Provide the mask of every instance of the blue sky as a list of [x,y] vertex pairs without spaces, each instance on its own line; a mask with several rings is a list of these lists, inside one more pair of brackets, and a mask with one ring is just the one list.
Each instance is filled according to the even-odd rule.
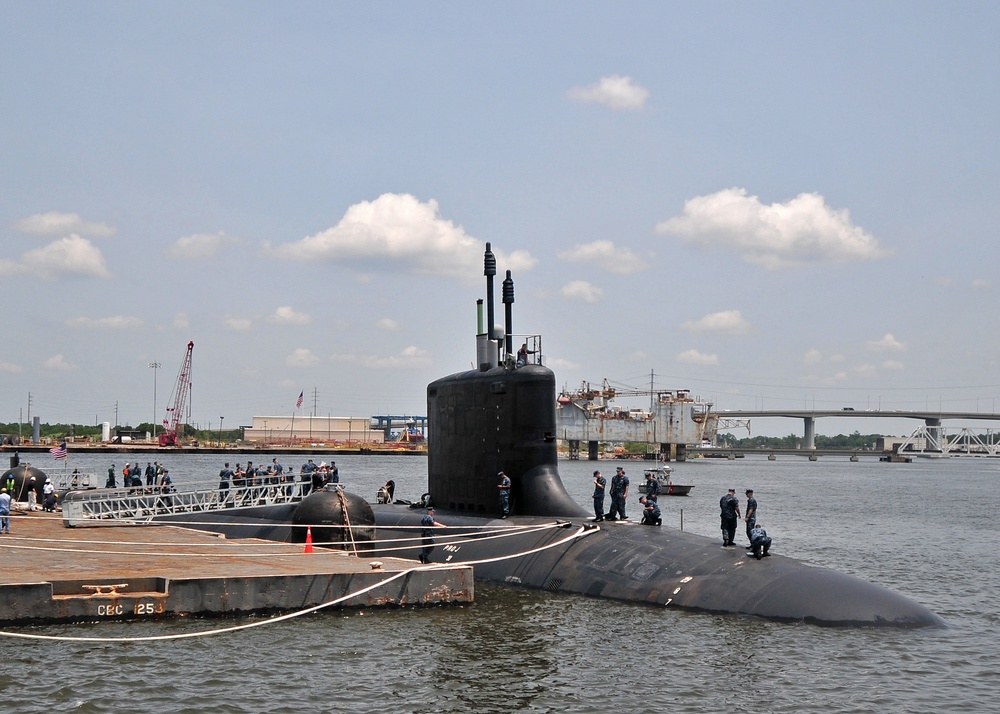
[[[617,386],[686,388],[725,409],[768,407],[997,410],[999,333],[994,327],[1000,158],[997,143],[1000,7],[992,3],[615,3],[1,2],[0,10],[0,287],[7,296],[0,361],[0,422],[32,414],[55,421],[145,421],[161,418],[189,339],[194,341],[192,417],[199,426],[247,424],[253,414],[290,414],[300,390],[318,415],[424,414],[426,382],[472,365],[484,242],[489,241],[515,281],[514,332],[542,335],[545,357],[562,387],[609,380]],[[816,430],[909,433],[914,424],[843,420]],[[753,433],[782,435],[802,430],[797,423],[761,420]]]

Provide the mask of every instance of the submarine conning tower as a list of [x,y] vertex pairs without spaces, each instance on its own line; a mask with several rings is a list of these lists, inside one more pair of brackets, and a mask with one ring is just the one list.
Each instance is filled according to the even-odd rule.
[[430,429],[428,444],[428,489],[435,506],[448,510],[486,516],[499,514],[498,472],[504,471],[511,480],[511,515],[577,517],[586,515],[567,493],[558,474],[556,440],[556,389],[554,373],[542,364],[540,341],[535,342],[534,360],[520,366],[512,353],[512,307],[515,292],[509,270],[503,283],[504,328],[494,326],[493,278],[496,274],[496,259],[488,242],[485,249],[484,271],[487,281],[487,322],[483,325],[482,300],[478,301],[477,369],[440,378],[427,386],[427,411]]

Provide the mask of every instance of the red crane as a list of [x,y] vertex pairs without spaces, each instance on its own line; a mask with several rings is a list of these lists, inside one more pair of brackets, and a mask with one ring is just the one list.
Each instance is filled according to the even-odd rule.
[[168,404],[172,402],[172,406],[168,406],[166,415],[163,421],[164,431],[159,434],[159,446],[176,446],[180,424],[183,417],[184,409],[191,386],[191,379],[192,357],[194,342],[189,340],[185,357],[182,363],[174,389]]

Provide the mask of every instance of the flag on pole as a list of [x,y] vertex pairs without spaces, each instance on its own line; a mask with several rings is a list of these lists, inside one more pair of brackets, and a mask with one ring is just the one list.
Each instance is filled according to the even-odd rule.
[[67,442],[63,441],[58,446],[54,447],[49,450],[53,455],[55,459],[63,459],[67,458],[68,454],[66,443]]
[[301,408],[303,402],[304,392],[305,391],[301,392],[297,399],[296,404],[296,409]]

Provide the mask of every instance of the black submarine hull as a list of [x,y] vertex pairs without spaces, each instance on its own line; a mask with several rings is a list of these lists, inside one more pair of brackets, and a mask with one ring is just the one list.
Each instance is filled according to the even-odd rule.
[[[897,593],[847,574],[774,554],[759,561],[741,548],[724,548],[716,540],[672,529],[627,522],[595,524],[579,519],[559,521],[536,516],[489,520],[438,510],[435,517],[448,526],[437,530],[430,562],[452,563],[475,562],[476,579],[537,589],[649,604],[688,611],[750,615],[778,621],[798,621],[825,626],[925,627],[945,625],[945,621],[929,609]],[[393,538],[414,539],[421,513],[402,506],[373,506],[380,542]],[[590,529],[586,535],[546,549],[580,527]],[[416,558],[421,546],[384,552]],[[546,523],[560,526],[535,530]]]

